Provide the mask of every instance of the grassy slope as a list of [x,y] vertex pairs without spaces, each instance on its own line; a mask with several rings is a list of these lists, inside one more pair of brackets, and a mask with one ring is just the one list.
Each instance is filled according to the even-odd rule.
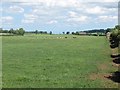
[[20,37],[22,36],[8,37],[3,37],[3,87],[33,87],[80,87],[85,88],[85,87],[89,88],[112,87],[117,87],[117,84],[116,84],[109,80],[104,78],[104,75],[109,73],[115,71],[115,67],[111,68],[111,60],[109,56],[110,52],[106,39],[103,37],[83,37],[77,36],[77,38],[73,40],[72,36],[68,36],[67,40],[66,38],[62,39],[56,37],[62,37],[63,35],[59,36],[55,35],[49,36],[51,35],[43,35],[41,36],[37,35],[35,36],[28,36]]

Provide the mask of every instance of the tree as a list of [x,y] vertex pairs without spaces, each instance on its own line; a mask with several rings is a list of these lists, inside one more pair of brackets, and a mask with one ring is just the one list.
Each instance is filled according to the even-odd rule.
[[52,31],[50,31],[50,35],[52,35]]
[[38,30],[37,31],[36,29],[35,34],[38,34]]
[[111,43],[110,47],[113,48],[119,47],[120,37],[120,27],[118,25],[116,26],[115,27],[111,32],[110,37],[110,43]]
[[13,34],[14,32],[13,28],[12,27],[9,31],[9,33]]
[[3,33],[9,33],[9,31],[7,30],[3,30]]
[[116,25],[115,28],[116,29],[120,30],[120,25]]
[[69,30],[67,33],[66,31],[66,34],[70,34]]
[[23,36],[25,32],[26,31],[22,28],[19,28],[18,32],[20,33],[18,34]]
[[76,33],[72,32],[73,35],[76,35],[74,34]]
[[43,31],[40,31],[40,34],[43,34]]
[[47,31],[45,31],[44,34],[47,34]]
[[61,32],[64,34],[65,34],[65,32]]
[[79,35],[79,33],[80,32],[76,31],[75,35]]
[[19,31],[20,30],[16,29],[13,34],[18,35],[19,35]]

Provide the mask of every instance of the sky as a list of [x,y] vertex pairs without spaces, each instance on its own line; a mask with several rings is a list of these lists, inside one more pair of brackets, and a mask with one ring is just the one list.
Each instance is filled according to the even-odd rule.
[[1,0],[0,3],[0,27],[4,28],[2,29],[7,29],[9,30],[10,28],[17,29],[22,27],[23,28],[27,31],[36,31],[34,30],[45,31],[50,32],[51,31],[54,33],[60,33],[69,31],[71,32],[89,30],[94,29],[98,29],[102,28],[105,29],[109,27],[114,27],[118,22],[118,1],[120,0]]

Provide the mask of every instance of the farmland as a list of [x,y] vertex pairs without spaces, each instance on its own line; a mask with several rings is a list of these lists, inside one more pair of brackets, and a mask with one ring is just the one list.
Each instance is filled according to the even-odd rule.
[[117,69],[116,67],[112,65],[112,61],[110,57],[111,51],[109,47],[107,39],[105,37],[85,36],[63,35],[26,35],[24,36],[3,36],[2,39],[2,56],[3,64],[3,87],[6,88],[22,88],[20,87],[27,88],[49,88],[47,87],[58,88],[60,87],[65,88],[69,87],[72,88],[117,88],[118,84],[104,77],[105,75],[109,75],[111,73],[118,70]]

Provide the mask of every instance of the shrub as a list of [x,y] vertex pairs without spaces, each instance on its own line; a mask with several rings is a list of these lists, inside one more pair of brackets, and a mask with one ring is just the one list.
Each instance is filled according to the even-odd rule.
[[112,48],[114,48],[119,47],[120,35],[120,30],[115,28],[116,29],[113,29],[110,35],[110,40],[109,40],[111,45],[109,46]]

